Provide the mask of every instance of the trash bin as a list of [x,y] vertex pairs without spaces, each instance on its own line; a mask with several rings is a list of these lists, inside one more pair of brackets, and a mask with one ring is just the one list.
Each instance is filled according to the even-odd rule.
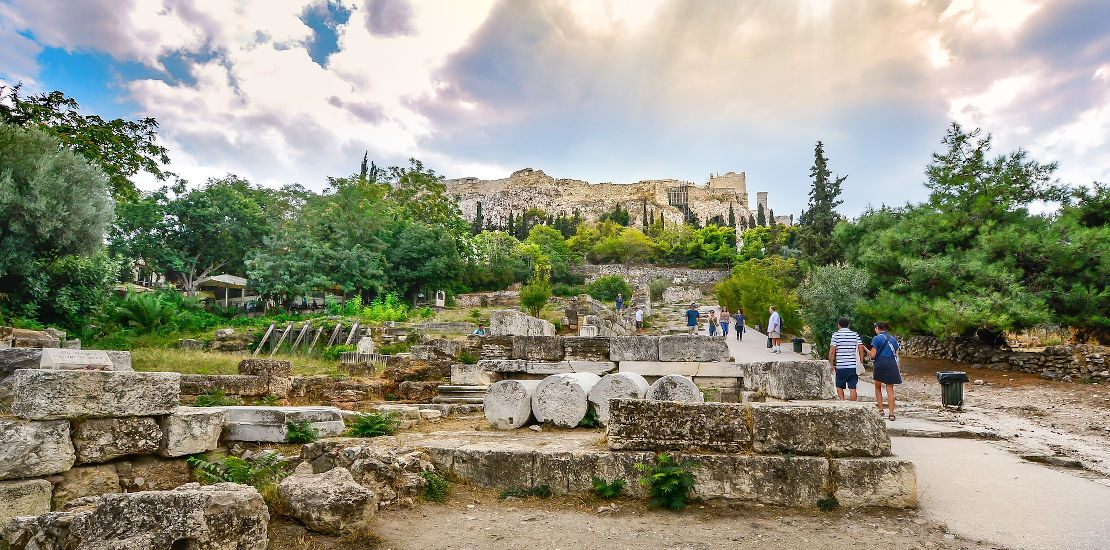
[[802,347],[804,342],[804,338],[797,337],[792,339],[793,349],[794,353],[802,353],[803,349]]
[[969,377],[965,372],[957,371],[947,371],[943,372],[937,372],[937,379],[941,386],[942,406],[955,406],[957,409],[962,408],[963,400],[963,384],[970,381]]

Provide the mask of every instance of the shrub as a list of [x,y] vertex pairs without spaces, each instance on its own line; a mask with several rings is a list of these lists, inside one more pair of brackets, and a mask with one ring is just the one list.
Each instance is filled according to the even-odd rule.
[[598,426],[598,422],[596,410],[590,407],[587,411],[582,420],[578,423],[577,427],[584,428],[594,428]]
[[297,422],[289,421],[286,425],[286,442],[296,444],[302,444],[314,442],[319,438],[319,433],[318,429],[311,425],[311,422],[307,420]]
[[592,492],[598,497],[606,499],[612,499],[620,496],[625,486],[625,482],[620,479],[616,479],[608,483],[603,479],[598,477],[592,477]]
[[522,498],[526,498],[528,495],[528,491],[520,487],[516,486],[511,486],[506,488],[500,493],[498,498],[502,500],[511,497]]
[[208,391],[206,394],[198,396],[194,401],[193,406],[200,407],[235,406],[242,405],[242,400],[234,397],[227,396],[223,390],[214,389]]
[[552,290],[549,280],[542,278],[537,279],[535,277],[529,284],[521,287],[520,296],[521,306],[529,312],[533,317],[537,317],[552,295]]
[[468,351],[462,351],[459,356],[459,361],[464,364],[476,364],[479,358],[472,353]]
[[188,465],[193,468],[197,479],[204,483],[212,483],[229,482],[250,485],[261,490],[276,483],[289,474],[287,469],[288,461],[281,459],[277,453],[260,453],[249,460],[245,460],[241,458],[216,454],[210,458],[200,455],[194,456],[187,459]]
[[427,501],[442,503],[446,501],[447,496],[450,491],[450,483],[443,477],[434,471],[426,471],[419,474],[426,482],[423,497]]
[[414,345],[407,342],[398,342],[393,344],[385,344],[379,347],[378,353],[382,355],[393,355],[406,352]]
[[619,275],[610,275],[598,279],[587,285],[586,290],[589,295],[603,302],[614,302],[618,294],[622,294],[626,300],[630,299],[633,291],[629,284]]
[[829,496],[828,498],[818,499],[816,503],[819,509],[824,512],[829,512],[834,510],[839,507],[839,503],[835,496]]
[[384,295],[379,295],[372,301],[370,305],[362,308],[361,314],[364,318],[375,321],[404,321],[408,319],[410,314],[411,308],[395,293],[389,293]]
[[152,292],[140,293],[129,292],[116,308],[116,317],[121,324],[133,328],[141,333],[149,333],[172,323],[175,311],[172,306],[161,300],[157,294]]
[[673,510],[681,510],[685,508],[689,499],[689,492],[694,486],[695,476],[690,470],[699,467],[698,463],[690,462],[676,463],[670,455],[661,452],[656,458],[656,463],[652,465],[641,463],[635,463],[636,469],[647,474],[638,481],[649,489],[649,502],[652,507],[663,507]]
[[358,346],[352,345],[337,345],[323,348],[320,352],[319,358],[334,361],[339,359],[342,353],[347,352],[356,351]]
[[827,357],[829,352],[831,336],[837,329],[837,319],[842,316],[850,318],[854,330],[861,333],[865,343],[869,341],[870,326],[865,326],[868,320],[861,318],[857,311],[857,306],[868,298],[869,274],[864,270],[848,266],[831,265],[818,267],[811,271],[797,292],[801,308],[801,316],[812,333],[814,340],[814,350],[819,357]]
[[268,395],[259,397],[255,400],[254,405],[261,406],[276,406],[280,404],[283,399],[281,396],[272,395]]
[[384,414],[376,412],[367,412],[356,415],[354,420],[349,425],[346,435],[353,437],[362,437],[367,438],[394,434],[398,428],[399,424],[397,420],[398,415],[395,412]]
[[550,486],[545,484],[546,485],[540,485],[533,488],[529,491],[529,495],[544,499],[549,498],[553,494]]
[[663,278],[658,278],[649,283],[649,292],[651,299],[657,301],[662,300],[663,291],[670,287],[672,283],[669,279]]

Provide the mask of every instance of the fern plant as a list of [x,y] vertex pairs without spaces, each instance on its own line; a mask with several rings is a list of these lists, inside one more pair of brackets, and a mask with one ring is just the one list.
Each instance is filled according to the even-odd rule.
[[306,419],[298,422],[290,421],[286,423],[286,440],[288,443],[301,444],[315,442],[319,437],[319,430],[310,424],[312,423]]
[[399,427],[398,414],[394,412],[384,414],[377,412],[368,412],[355,415],[354,420],[349,423],[346,435],[350,437],[357,437],[368,438],[394,434]]
[[616,498],[620,496],[625,486],[625,482],[619,478],[607,483],[604,479],[597,477],[592,477],[592,490],[595,495],[601,498],[608,499]]
[[241,400],[237,398],[228,396],[223,390],[214,389],[208,391],[206,394],[198,396],[194,401],[193,406],[200,407],[238,406],[242,404]]
[[681,510],[685,508],[689,499],[689,492],[694,487],[695,477],[691,470],[701,466],[694,462],[688,461],[681,463],[676,463],[670,455],[661,452],[656,458],[656,463],[652,465],[641,463],[635,463],[636,469],[647,474],[638,481],[648,488],[650,505],[654,507],[663,507],[673,510]]
[[419,474],[426,482],[423,498],[426,500],[439,503],[445,502],[450,489],[450,482],[433,470],[434,471],[424,471]]
[[193,469],[197,479],[204,483],[212,483],[229,482],[250,485],[260,490],[276,483],[289,474],[287,460],[281,459],[277,453],[261,453],[249,460],[233,456],[215,454],[211,458],[201,455],[194,456],[187,459],[187,464]]

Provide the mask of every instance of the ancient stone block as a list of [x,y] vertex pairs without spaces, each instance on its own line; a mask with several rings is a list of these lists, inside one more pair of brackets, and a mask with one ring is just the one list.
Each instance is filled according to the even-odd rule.
[[490,318],[489,335],[494,336],[503,336],[507,335],[518,336],[555,336],[555,330],[554,325],[548,321],[532,317],[520,311],[504,309],[490,311]]
[[558,336],[518,336],[513,339],[513,358],[534,361],[549,361],[554,362],[563,361],[564,355],[563,338]]
[[797,400],[833,399],[836,395],[833,376],[826,361],[805,360],[803,361],[781,361],[749,363],[742,366],[746,369],[745,386],[749,389],[760,389],[767,395],[778,399]]
[[59,348],[60,340],[47,332],[16,328],[12,330],[12,342],[11,344],[13,348]]
[[485,417],[489,423],[499,429],[513,429],[522,427],[532,418],[531,409],[532,396],[540,381],[536,380],[503,380],[492,385],[487,391],[483,400]]
[[229,396],[252,397],[268,395],[270,389],[266,379],[259,376],[233,375],[212,375],[186,374],[181,376],[181,382],[180,386],[182,395],[193,396],[203,395],[215,391],[222,391]]
[[689,377],[671,374],[659,378],[650,386],[645,399],[661,401],[674,401],[700,403],[704,401],[704,397],[700,390]]
[[223,439],[231,441],[272,442],[285,442],[287,430],[286,423],[307,421],[318,430],[320,437],[331,437],[341,435],[346,429],[338,408],[332,407],[273,407],[250,406],[219,407],[229,413],[229,423],[223,433]]
[[163,418],[161,422],[161,435],[158,455],[169,457],[176,457],[207,452],[216,448],[224,427],[228,425],[230,420],[229,414],[223,410],[204,407],[177,407],[173,413]]
[[609,361],[568,361],[567,363],[571,372],[582,373],[592,373],[600,376],[617,370],[617,363]]
[[252,376],[275,377],[280,377],[289,378],[292,374],[292,362],[284,360],[261,359],[255,358],[247,358],[240,360],[238,366],[238,374]]
[[506,359],[482,359],[477,364],[481,369],[485,371],[501,373],[516,372],[526,372],[528,362],[524,360]]
[[204,347],[204,343],[199,340],[190,338],[188,339],[178,339],[178,347],[183,350],[202,350]]
[[48,475],[65,471],[72,467],[76,458],[74,449],[70,437],[70,423],[64,420],[50,421],[31,421],[11,419],[0,419],[0,480]]
[[42,419],[91,417],[150,416],[168,414],[178,405],[180,373],[149,372],[89,371],[69,370],[65,371],[21,369],[12,374],[12,414],[21,418]]
[[723,339],[697,335],[668,335],[659,337],[659,361],[690,361],[707,362],[726,361],[730,358],[727,346]]
[[700,450],[722,452],[734,452],[751,451],[752,445],[748,410],[745,405],[729,403],[684,403],[668,401],[653,401],[634,399],[616,399],[609,402],[608,447],[614,450]]
[[813,507],[817,500],[827,496],[829,471],[828,460],[822,457],[788,456],[760,456],[680,453],[675,458],[679,461],[691,461],[700,465],[694,469],[695,477],[694,495],[704,498],[721,498],[792,507]]
[[483,369],[479,364],[466,364],[459,363],[451,365],[451,385],[490,385],[498,380],[499,376]]
[[599,329],[597,326],[587,325],[579,325],[579,337],[585,337],[594,338],[599,336]]
[[186,460],[179,458],[168,459],[148,455],[114,463],[121,487],[124,491],[169,490],[190,482],[191,472]]
[[569,362],[565,361],[553,362],[528,361],[525,367],[524,373],[538,375],[549,375],[574,372]]
[[533,477],[533,452],[531,447],[512,443],[491,442],[487,443],[460,446],[453,451],[451,469],[458,475],[469,482],[481,487],[503,488],[513,486],[528,488],[532,487]]
[[881,456],[890,454],[890,440],[886,432],[884,422],[872,404],[830,401],[805,403],[753,403],[746,405],[751,408],[753,437],[753,449],[760,454],[786,454],[833,456],[837,457],[854,456]]
[[649,361],[620,361],[619,366],[619,372],[629,372],[639,374],[643,376],[655,376],[678,375],[690,377],[696,376],[702,363],[693,361],[671,362]]
[[67,370],[79,369],[102,370],[112,370],[113,364],[107,353],[102,350],[75,350],[56,348],[47,348],[42,350],[39,367],[45,369],[58,369]]
[[[44,368],[44,350],[39,348],[11,348],[9,349],[0,349],[0,383],[2,383],[18,369],[59,368],[84,368],[88,365],[59,362],[49,358]],[[57,348],[51,349],[47,354],[57,354],[61,360],[72,356],[73,353],[92,353],[97,356],[96,365],[103,370],[132,371],[129,351],[103,350],[72,350]],[[104,358],[108,360],[108,364],[104,364]]]
[[69,501],[88,496],[98,496],[111,493],[118,493],[122,491],[115,465],[111,464],[80,466],[70,469],[62,474],[62,480],[53,487],[52,510],[60,510]]
[[299,467],[296,473],[282,480],[278,487],[279,496],[291,516],[305,524],[308,528],[321,533],[339,535],[367,527],[377,509],[377,496],[370,490],[355,482],[350,472],[343,468],[335,468],[321,474],[313,474],[310,465],[303,464],[307,469],[307,473]]
[[191,548],[214,550],[264,550],[267,542],[268,510],[260,494],[253,487],[230,483],[223,483],[203,487],[192,483],[173,490],[104,495],[88,506],[70,511],[16,519],[3,531],[3,537],[13,550],[33,549],[45,550],[108,548],[120,549]]
[[608,425],[609,417],[609,403],[611,399],[644,399],[649,385],[644,377],[635,373],[614,373],[603,376],[588,393],[588,400],[595,410],[598,421],[602,426]]
[[565,359],[579,361],[609,361],[610,339],[601,337],[596,338],[580,337],[564,337]]
[[659,361],[659,337],[651,336],[615,336],[610,339],[610,360],[615,361]]
[[842,507],[864,507],[873,506],[897,508],[911,508],[917,506],[917,487],[915,466],[912,462],[894,457],[881,458],[843,458],[831,460],[832,474],[836,489],[835,496]]
[[155,419],[150,417],[122,417],[120,418],[96,418],[75,420],[73,423],[72,436],[78,464],[106,462],[118,457],[133,454],[150,454],[157,451],[162,437],[162,431]]
[[480,355],[481,359],[486,360],[497,360],[512,359],[514,338],[509,334],[504,336],[487,336],[482,338],[482,343]]
[[601,378],[594,373],[568,373],[548,376],[537,386],[532,395],[532,410],[537,422],[551,422],[560,427],[575,428],[584,417],[588,409],[588,393]]
[[0,533],[14,517],[23,516],[37,516],[50,511],[52,485],[48,481],[40,479],[27,479],[29,480],[6,481],[0,481]]

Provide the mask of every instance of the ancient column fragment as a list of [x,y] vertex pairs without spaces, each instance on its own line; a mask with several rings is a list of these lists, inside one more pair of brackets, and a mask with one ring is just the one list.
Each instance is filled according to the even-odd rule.
[[584,372],[552,375],[540,382],[532,396],[532,410],[537,422],[553,422],[556,426],[572,428],[576,427],[586,415],[588,408],[588,393],[600,379],[598,375]]
[[641,374],[627,372],[607,374],[599,380],[589,392],[588,399],[596,411],[599,423],[603,426],[608,425],[609,417],[609,400],[616,398],[624,398],[643,399],[649,388],[649,384]]
[[541,382],[537,380],[502,380],[490,386],[485,395],[483,403],[486,419],[494,426],[499,429],[515,429],[524,426],[532,416],[532,399],[534,391]]

